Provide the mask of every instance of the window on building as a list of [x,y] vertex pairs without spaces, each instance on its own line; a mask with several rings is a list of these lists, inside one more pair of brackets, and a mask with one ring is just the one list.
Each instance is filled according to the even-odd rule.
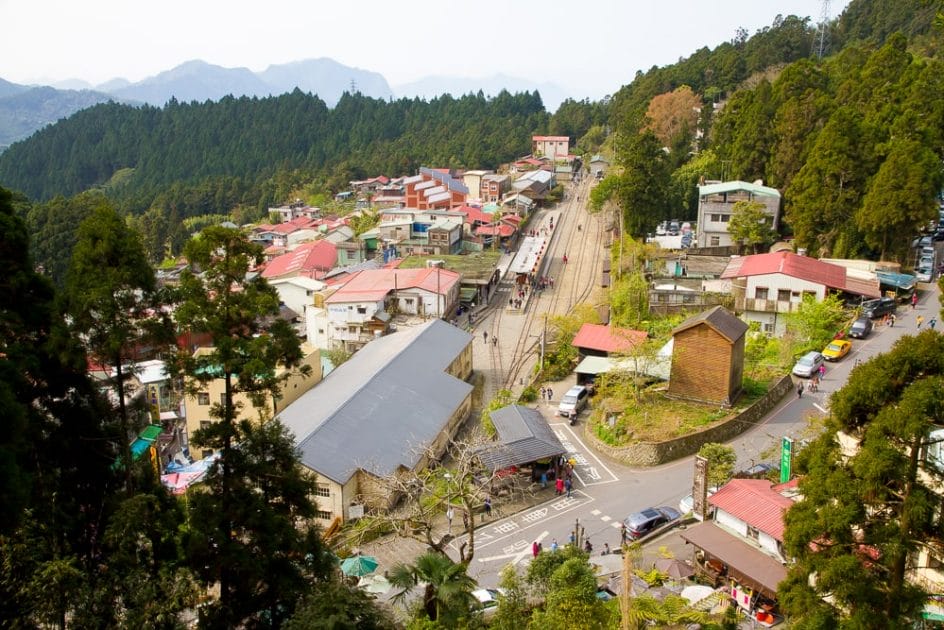
[[926,460],[928,464],[934,467],[938,470],[944,472],[944,429],[939,429],[929,433],[926,450]]
[[944,572],[944,560],[940,557],[934,554],[929,552],[927,558],[927,568],[940,572]]
[[771,323],[763,323],[762,325],[762,329],[765,334],[773,334],[774,332],[774,325]]
[[748,525],[747,530],[747,537],[753,540],[758,540],[759,536],[759,532],[755,527]]
[[784,301],[788,302],[790,300],[791,292],[789,289],[778,289],[777,301]]
[[713,247],[717,247],[720,246],[720,237],[718,236],[711,236],[709,242],[709,246]]
[[198,405],[203,406],[209,406],[210,402],[209,392],[197,392],[197,399]]
[[768,300],[768,287],[756,287],[755,290],[755,299],[762,300]]
[[722,214],[721,217],[721,222],[729,222],[730,216],[731,215],[726,214]]
[[413,306],[414,302],[415,301],[411,298],[407,298],[406,300],[405,298],[405,304],[408,306]]
[[366,308],[365,306],[358,306],[357,308],[357,312],[360,314],[366,314],[367,309]]
[[333,517],[333,513],[329,511],[317,510],[317,518],[325,520],[331,520]]
[[315,494],[322,497],[330,497],[330,487],[326,484],[317,484]]
[[721,215],[716,213],[714,213],[710,215],[710,220],[713,222],[720,222],[721,220]]

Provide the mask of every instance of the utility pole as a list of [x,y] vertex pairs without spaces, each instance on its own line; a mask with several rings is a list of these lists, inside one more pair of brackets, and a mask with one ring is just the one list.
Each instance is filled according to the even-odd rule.
[[623,544],[622,549],[623,559],[621,577],[622,586],[620,594],[621,626],[621,630],[631,630],[630,619],[630,603],[632,583],[633,567],[633,553],[630,549],[629,545]]

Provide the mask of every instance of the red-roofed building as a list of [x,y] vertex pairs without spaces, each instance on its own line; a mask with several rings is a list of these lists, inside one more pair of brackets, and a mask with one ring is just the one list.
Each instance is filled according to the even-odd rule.
[[779,493],[770,481],[763,479],[733,479],[708,499],[709,504],[716,508],[714,519],[718,524],[735,532],[739,535],[754,541],[769,553],[778,555],[782,552],[780,546],[783,542],[784,522],[783,513],[794,504],[794,500]]
[[350,351],[356,350],[379,334],[384,334],[393,313],[430,317],[450,318],[456,310],[459,298],[460,274],[440,268],[408,269],[385,268],[361,271],[353,275],[324,300],[324,310],[315,316],[322,319],[308,329],[315,331],[315,339],[309,338],[309,342],[319,347],[328,348],[340,347]]
[[786,560],[783,554],[784,513],[795,503],[791,496],[795,491],[795,485],[773,486],[768,480],[734,479],[708,498],[709,504],[715,509],[711,520],[689,527],[680,536],[698,549],[695,555],[698,572],[732,586],[731,596],[745,609],[752,610],[756,602],[752,601],[751,592],[762,594],[765,598],[776,600],[777,588],[786,576]]
[[321,240],[303,244],[292,251],[277,257],[270,261],[262,272],[262,276],[267,279],[297,276],[303,276],[320,279],[335,266],[337,259],[337,247],[328,240]]
[[735,308],[746,320],[759,322],[765,332],[777,335],[782,334],[785,326],[784,318],[779,315],[797,311],[804,296],[808,295],[819,301],[823,300],[828,292],[837,292],[850,296],[872,298],[881,296],[878,279],[872,274],[849,269],[812,258],[785,251],[738,257],[731,259],[721,276],[721,280],[730,280],[735,301]]
[[406,207],[422,210],[435,209],[450,209],[466,204],[469,194],[469,190],[461,179],[454,178],[448,169],[437,169],[421,167],[418,175],[404,179],[404,197],[403,202]]
[[603,325],[584,323],[571,343],[583,356],[609,356],[613,354],[623,354],[631,352],[634,348],[645,341],[648,335],[645,331],[611,327]]

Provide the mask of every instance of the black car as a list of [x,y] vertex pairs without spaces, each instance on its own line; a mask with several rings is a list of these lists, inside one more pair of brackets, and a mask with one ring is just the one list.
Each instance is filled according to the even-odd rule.
[[897,307],[897,303],[894,298],[885,297],[865,301],[861,305],[861,316],[871,319],[875,319],[890,314],[894,313]]
[[624,521],[629,537],[633,540],[637,540],[646,536],[661,527],[678,520],[681,515],[677,510],[671,507],[664,506],[656,508],[647,508],[641,511],[629,515]]
[[848,335],[853,338],[862,339],[868,337],[873,328],[872,321],[867,317],[859,317],[852,325],[849,330]]

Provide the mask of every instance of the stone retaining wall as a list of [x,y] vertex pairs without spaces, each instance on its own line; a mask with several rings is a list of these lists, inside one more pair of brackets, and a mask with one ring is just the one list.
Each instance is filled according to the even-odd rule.
[[789,392],[793,390],[793,381],[788,374],[778,382],[761,398],[735,417],[696,433],[660,442],[637,442],[626,446],[618,447],[610,446],[601,440],[584,424],[583,438],[596,450],[621,463],[631,466],[656,466],[697,453],[702,445],[709,442],[724,443],[752,428],[761,419]]

